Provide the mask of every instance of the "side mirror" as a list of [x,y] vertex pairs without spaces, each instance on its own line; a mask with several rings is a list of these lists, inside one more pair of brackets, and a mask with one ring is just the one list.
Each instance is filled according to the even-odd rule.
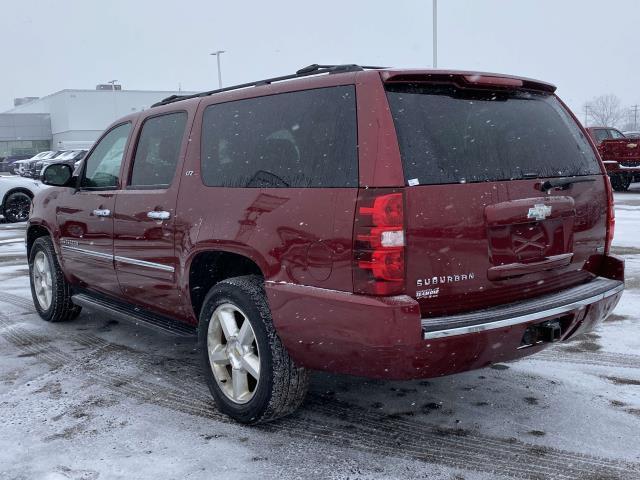
[[44,170],[42,176],[42,182],[47,185],[54,186],[71,186],[71,181],[73,177],[73,172],[70,165],[61,163],[48,165]]

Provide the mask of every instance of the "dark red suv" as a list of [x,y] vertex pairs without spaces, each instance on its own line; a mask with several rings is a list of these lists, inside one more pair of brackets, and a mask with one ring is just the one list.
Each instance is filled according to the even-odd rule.
[[591,140],[548,83],[494,74],[311,65],[296,74],[194,95],[165,99],[148,110],[122,118],[108,128],[89,153],[77,177],[64,164],[47,167],[44,182],[54,186],[36,197],[26,236],[35,308],[46,321],[76,318],[81,307],[103,310],[179,333],[197,333],[209,388],[220,409],[241,422],[253,423],[280,417],[301,405],[312,369],[380,378],[409,379],[447,375],[525,356],[594,328],[615,308],[623,289],[624,262],[609,253],[614,226],[612,194],[605,171]]
[[638,138],[628,138],[618,130],[614,128],[602,127],[589,127],[585,129],[596,145],[608,173],[611,183],[613,189],[620,192],[628,190],[630,186],[633,182],[640,181],[640,143]]

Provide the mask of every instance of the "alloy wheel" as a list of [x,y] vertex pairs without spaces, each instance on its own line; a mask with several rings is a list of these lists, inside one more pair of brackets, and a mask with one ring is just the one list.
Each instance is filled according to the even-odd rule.
[[238,404],[245,404],[252,399],[258,386],[261,366],[260,354],[253,329],[246,315],[233,304],[227,303],[217,307],[211,317],[208,328],[207,339],[207,346],[209,361],[213,374],[218,385],[227,398]]
[[37,300],[40,306],[44,310],[46,310],[50,307],[52,298],[52,275],[49,260],[43,251],[39,251],[35,256],[32,269],[32,278]]
[[29,213],[31,205],[31,200],[29,196],[23,193],[19,193],[11,195],[6,201],[5,212],[5,216],[8,220],[16,222],[25,221],[29,218]]

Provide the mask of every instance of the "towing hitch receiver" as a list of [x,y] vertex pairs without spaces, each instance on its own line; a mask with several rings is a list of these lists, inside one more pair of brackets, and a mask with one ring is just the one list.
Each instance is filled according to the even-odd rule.
[[529,326],[525,331],[519,348],[527,347],[543,343],[551,343],[560,341],[562,334],[562,327],[559,320],[549,320],[538,324]]
[[561,339],[562,332],[561,323],[557,320],[550,320],[552,321],[547,321],[539,325],[538,328],[541,337],[544,342],[555,342]]

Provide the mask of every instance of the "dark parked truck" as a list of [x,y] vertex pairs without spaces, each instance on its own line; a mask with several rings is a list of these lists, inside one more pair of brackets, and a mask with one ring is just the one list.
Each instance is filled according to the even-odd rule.
[[68,165],[51,165],[44,170],[44,183],[57,186],[37,196],[26,234],[34,306],[45,321],[63,321],[77,317],[81,308],[100,310],[181,333],[197,332],[206,381],[220,410],[244,423],[267,421],[289,413],[302,403],[311,369],[378,378],[415,379],[452,374],[534,354],[554,342],[569,340],[596,327],[615,307],[623,291],[624,263],[610,253],[614,227],[613,198],[604,168],[588,136],[548,83],[503,75],[453,71],[407,70],[313,65],[290,75],[196,95],[171,97],[142,112],[126,116],[110,126],[88,154],[76,177]]
[[612,187],[617,191],[626,191],[632,182],[636,181],[640,181],[640,139],[636,138],[628,138],[622,133],[615,128],[599,127],[590,127],[586,129],[595,143],[611,180]]

